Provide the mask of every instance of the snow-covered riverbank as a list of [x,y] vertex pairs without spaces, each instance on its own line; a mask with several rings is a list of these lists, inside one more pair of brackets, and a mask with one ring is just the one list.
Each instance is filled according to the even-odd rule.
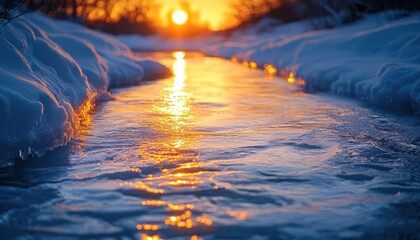
[[90,30],[82,26],[68,22],[55,20],[37,13],[31,13],[18,18],[7,24],[0,24],[0,166],[13,164],[13,158],[20,157],[24,158],[31,154],[40,155],[55,147],[64,145],[76,135],[80,118],[90,110],[97,99],[108,96],[108,87],[136,84],[145,79],[168,76],[171,72],[161,64],[148,60],[141,59],[134,56],[128,47],[110,35]]
[[[208,55],[232,59],[247,66],[255,68],[264,68],[281,75],[291,83],[296,83],[312,90],[328,91],[337,94],[353,96],[371,103],[393,109],[404,110],[420,113],[420,13],[415,13],[410,16],[399,18],[395,18],[396,12],[386,12],[368,16],[357,22],[331,29],[315,30],[313,22],[309,20],[276,26],[270,26],[271,22],[267,21],[245,31],[237,32],[230,38],[223,40],[202,40],[201,47],[197,39],[183,45],[185,50],[200,50]],[[147,45],[151,38],[120,36],[121,40],[134,49]],[[179,50],[181,45],[177,45],[174,41],[161,41],[153,40],[164,50],[170,49]]]

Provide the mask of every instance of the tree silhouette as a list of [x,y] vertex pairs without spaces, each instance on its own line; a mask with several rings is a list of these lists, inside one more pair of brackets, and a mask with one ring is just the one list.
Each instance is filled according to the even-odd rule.
[[36,9],[55,18],[71,20],[79,22],[91,27],[96,28],[113,33],[141,33],[145,34],[149,33],[153,33],[154,30],[151,18],[158,15],[158,7],[154,0],[63,0],[0,0],[0,19],[5,19],[7,22],[28,12]]
[[266,16],[279,20],[284,23],[313,18],[324,17],[323,27],[328,27],[327,18],[329,22],[333,22],[346,23],[354,21],[361,18],[366,14],[379,12],[389,10],[393,10],[400,11],[401,15],[407,12],[416,11],[420,10],[420,1],[394,0],[233,0],[231,7],[234,18],[239,26],[247,25],[249,23],[255,22]]

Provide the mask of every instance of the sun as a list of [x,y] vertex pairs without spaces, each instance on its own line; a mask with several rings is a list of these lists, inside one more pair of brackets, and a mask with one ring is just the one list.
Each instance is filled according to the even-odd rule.
[[172,20],[175,24],[180,25],[182,25],[186,23],[188,19],[188,13],[182,10],[177,10],[172,13]]

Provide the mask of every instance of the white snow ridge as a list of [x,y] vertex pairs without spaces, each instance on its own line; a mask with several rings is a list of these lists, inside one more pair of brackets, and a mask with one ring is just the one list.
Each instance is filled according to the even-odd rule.
[[40,156],[50,149],[67,144],[76,135],[80,112],[85,111],[100,96],[107,93],[108,87],[135,84],[146,78],[155,78],[169,76],[169,70],[161,64],[135,57],[127,46],[120,42],[110,35],[93,31],[73,23],[55,20],[37,13],[29,13],[7,24],[0,24],[0,166],[13,165],[13,159],[18,157],[25,158],[31,154]]
[[[219,44],[206,49],[205,52],[209,55],[234,58],[241,62],[255,62],[260,67],[269,64],[280,70],[284,70],[305,81],[305,87],[316,90],[327,91],[338,94],[353,96],[371,103],[393,109],[413,111],[420,114],[420,14],[415,13],[410,16],[399,19],[388,19],[391,14],[386,12],[369,16],[364,19],[354,23],[328,30],[315,30],[298,33],[289,31],[287,24],[279,27],[275,33],[259,36],[251,40],[246,36],[237,36],[231,42]],[[303,20],[298,28],[299,23],[292,23],[296,29],[304,29],[308,22]]]

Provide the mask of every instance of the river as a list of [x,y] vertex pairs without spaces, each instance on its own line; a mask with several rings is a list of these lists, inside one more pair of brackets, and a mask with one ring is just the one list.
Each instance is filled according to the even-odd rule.
[[402,113],[389,113],[350,99],[321,93],[309,94],[270,73],[241,66],[222,59],[205,57],[197,53],[142,53],[172,67],[174,76],[168,79],[146,82],[140,86],[112,90],[116,100],[98,103],[94,112],[83,116],[80,136],[68,146],[53,151],[43,158],[19,163],[14,167],[0,170],[0,228],[2,239],[193,239],[302,239],[405,238],[420,238],[420,118]]

